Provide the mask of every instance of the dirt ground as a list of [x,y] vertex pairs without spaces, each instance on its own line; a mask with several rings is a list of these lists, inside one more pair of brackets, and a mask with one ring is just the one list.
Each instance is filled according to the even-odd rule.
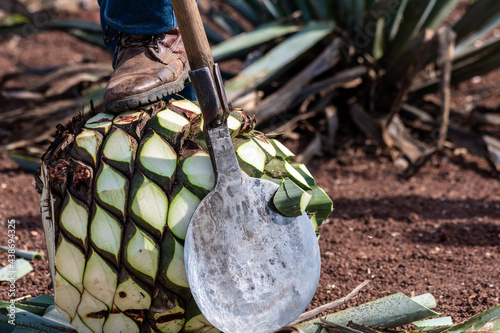
[[[429,292],[435,296],[438,304],[437,311],[450,316],[457,322],[500,303],[500,186],[498,179],[492,178],[484,161],[470,155],[447,152],[422,168],[417,175],[408,180],[401,179],[387,152],[380,152],[343,142],[334,158],[313,160],[308,166],[320,186],[324,188],[334,201],[335,211],[321,228],[322,274],[318,290],[310,308],[318,306],[342,297],[366,279],[372,282],[344,306],[353,306],[397,292],[411,296]],[[4,155],[0,155],[0,232],[0,245],[7,242],[7,222],[15,219],[16,231],[16,244],[18,248],[46,252],[37,196],[32,175],[19,169],[16,164]],[[86,60],[95,61],[108,61],[112,56],[104,50],[84,44],[62,33],[45,33],[34,36],[0,40],[0,75],[27,68],[53,66]],[[33,296],[52,292],[47,261],[34,261],[34,271],[16,282],[16,297]],[[500,72],[482,78],[482,83],[498,84]],[[82,12],[85,19],[97,21],[96,12]],[[468,89],[477,89],[478,79],[462,85]],[[7,265],[7,256],[0,253],[0,266]],[[4,103],[0,96],[0,118]],[[298,145],[290,141],[292,150]],[[6,293],[2,293],[1,299],[7,298]],[[456,94],[467,95],[459,90]],[[3,289],[7,283],[0,283]]]

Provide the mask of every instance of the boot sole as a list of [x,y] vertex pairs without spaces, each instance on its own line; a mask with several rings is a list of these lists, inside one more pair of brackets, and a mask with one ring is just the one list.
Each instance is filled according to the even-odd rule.
[[189,66],[185,66],[184,70],[176,80],[162,85],[142,93],[108,101],[103,103],[103,108],[105,112],[114,113],[114,114],[133,109],[136,109],[148,105],[168,96],[179,92],[183,90],[187,79],[188,78]]

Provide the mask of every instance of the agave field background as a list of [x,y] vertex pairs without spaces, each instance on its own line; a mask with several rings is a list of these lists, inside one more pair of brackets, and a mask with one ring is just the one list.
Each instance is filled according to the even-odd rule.
[[[498,82],[500,78],[498,51],[500,47],[500,7],[497,0],[455,1],[320,1],[207,1],[199,1],[216,59],[221,62],[227,90],[235,105],[255,114],[263,131],[276,134],[307,164],[317,182],[334,200],[335,213],[320,227],[323,269],[320,284],[311,309],[344,296],[367,278],[372,282],[342,307],[353,306],[398,292],[411,296],[431,292],[437,300],[436,310],[458,322],[500,303],[500,184],[497,177],[500,165]],[[50,140],[58,123],[63,123],[77,112],[87,110],[90,98],[99,109],[101,91],[111,71],[111,55],[101,45],[96,4],[92,1],[21,1],[27,7],[10,5],[18,2],[1,2],[0,73],[0,231],[0,245],[7,243],[7,222],[15,219],[17,248],[46,253],[37,196],[31,171]],[[33,260],[34,271],[16,282],[16,298],[32,297],[53,292],[46,260]],[[0,266],[7,266],[7,255],[0,253]]]

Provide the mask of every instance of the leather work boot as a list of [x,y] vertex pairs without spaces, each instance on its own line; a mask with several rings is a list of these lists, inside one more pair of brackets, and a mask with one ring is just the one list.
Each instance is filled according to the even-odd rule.
[[154,35],[142,35],[120,34],[116,52],[114,71],[104,91],[103,104],[104,111],[115,113],[149,104],[169,95],[181,91],[184,87],[184,83],[188,75],[189,67],[183,42],[177,27],[165,33]]

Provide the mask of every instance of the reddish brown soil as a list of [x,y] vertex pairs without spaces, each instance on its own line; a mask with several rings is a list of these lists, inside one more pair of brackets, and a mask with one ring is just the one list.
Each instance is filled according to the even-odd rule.
[[[317,159],[308,164],[317,181],[334,200],[335,212],[320,229],[323,269],[318,291],[310,307],[314,307],[342,297],[367,278],[372,282],[345,306],[352,306],[397,292],[402,292],[409,296],[430,292],[435,296],[438,303],[437,310],[459,321],[500,303],[500,182],[489,175],[487,166],[483,161],[469,155],[454,156],[448,152],[423,168],[410,181],[399,178],[397,169],[386,154],[375,154],[353,147],[341,149],[337,154],[343,158]],[[7,221],[16,220],[16,248],[46,252],[37,196],[32,175],[21,170],[4,155],[0,155],[0,244],[7,243]],[[108,61],[112,58],[106,51],[81,43],[77,39],[61,33],[46,33],[17,40],[0,39],[0,75],[27,68],[61,65],[86,59]],[[34,271],[16,282],[16,297],[34,296],[51,292],[48,266],[45,261],[34,261]],[[461,85],[460,96],[468,95],[467,91],[478,91],[478,80]],[[483,78],[482,83],[488,86],[499,83],[500,71]],[[7,266],[7,257],[3,252],[0,256],[0,266]],[[98,20],[95,14],[85,14],[86,19]],[[7,296],[4,292],[0,298],[5,300]],[[3,289],[7,283],[0,283]]]

